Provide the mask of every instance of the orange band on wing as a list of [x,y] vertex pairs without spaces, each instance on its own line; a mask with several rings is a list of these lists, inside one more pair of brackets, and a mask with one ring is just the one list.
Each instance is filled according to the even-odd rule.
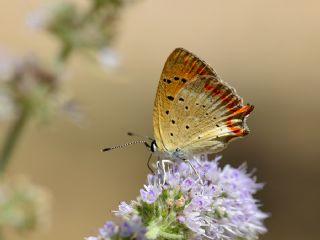
[[233,117],[239,114],[243,115],[239,118],[243,118],[242,119],[246,116],[253,110],[254,106],[250,105],[246,105],[244,106],[243,106],[239,109],[232,113],[232,116],[227,119],[227,127],[234,133],[238,136],[243,136],[248,134],[248,131],[245,129],[240,127],[234,126],[234,124],[232,122]]
[[234,111],[232,115],[234,116],[239,114],[243,114],[245,116],[249,114],[254,108],[254,106],[250,105],[247,105],[243,106],[237,110],[235,111]]

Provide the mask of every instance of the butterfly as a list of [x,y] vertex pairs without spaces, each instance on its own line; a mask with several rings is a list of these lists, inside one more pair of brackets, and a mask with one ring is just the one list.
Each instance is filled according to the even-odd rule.
[[[242,98],[238,96],[235,90],[226,83],[221,80],[216,73],[209,65],[192,53],[182,48],[176,48],[169,56],[165,63],[158,86],[154,104],[153,117],[154,139],[149,145],[144,141],[137,141],[132,143],[138,143],[143,142],[149,147],[152,152],[158,152],[163,153],[165,157],[173,160],[178,159],[185,160],[197,154],[204,154],[217,153],[226,147],[230,141],[249,134],[249,130],[246,124],[246,118],[254,108],[251,104],[244,105]],[[105,151],[109,150],[114,148],[106,148]],[[132,144],[128,143],[119,147]]]
[[220,79],[214,70],[202,60],[192,53],[182,48],[177,48],[169,56],[164,66],[160,79],[156,95],[153,114],[153,123],[155,139],[154,146],[159,152],[163,152],[168,157],[172,159],[187,159],[192,156],[198,154],[206,154],[219,152],[226,147],[231,140],[247,135],[249,130],[246,124],[246,118],[253,109],[253,105],[243,105],[243,100],[236,93],[236,91]]

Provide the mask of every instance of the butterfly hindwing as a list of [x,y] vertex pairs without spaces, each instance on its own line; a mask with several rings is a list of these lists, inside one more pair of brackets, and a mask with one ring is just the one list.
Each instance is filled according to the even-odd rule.
[[252,111],[253,107],[249,105],[243,105],[242,100],[231,87],[217,78],[212,76],[201,76],[187,85],[179,92],[173,104],[174,108],[171,109],[171,113],[168,119],[162,123],[163,133],[165,137],[166,135],[164,144],[169,151],[174,151],[177,147],[186,155],[192,155],[200,153],[212,153],[217,152],[226,147],[228,142],[232,139],[246,135],[248,131],[245,121],[246,116]]

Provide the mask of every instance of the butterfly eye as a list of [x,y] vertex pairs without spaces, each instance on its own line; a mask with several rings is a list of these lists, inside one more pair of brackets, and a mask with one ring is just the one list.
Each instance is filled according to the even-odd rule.
[[156,152],[157,150],[157,146],[155,141],[154,141],[151,143],[151,147],[150,145],[151,152]]

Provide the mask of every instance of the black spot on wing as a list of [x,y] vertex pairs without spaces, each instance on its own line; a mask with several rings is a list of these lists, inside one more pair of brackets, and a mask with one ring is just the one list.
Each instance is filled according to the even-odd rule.
[[175,100],[174,99],[174,97],[172,96],[167,96],[167,98],[171,101]]

